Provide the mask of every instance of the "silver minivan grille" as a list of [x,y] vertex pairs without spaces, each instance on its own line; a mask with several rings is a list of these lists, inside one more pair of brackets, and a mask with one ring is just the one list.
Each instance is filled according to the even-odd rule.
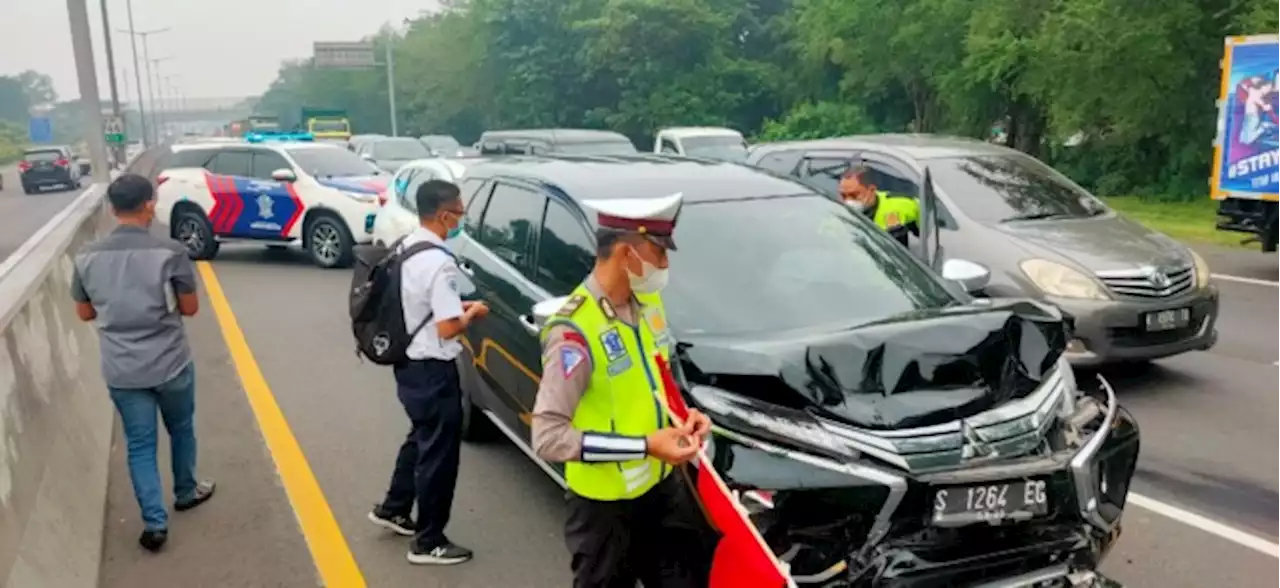
[[1184,293],[1193,287],[1195,278],[1193,268],[1189,266],[1160,268],[1148,266],[1132,270],[1119,270],[1103,271],[1096,274],[1100,281],[1115,294],[1132,298],[1155,299],[1171,297]]

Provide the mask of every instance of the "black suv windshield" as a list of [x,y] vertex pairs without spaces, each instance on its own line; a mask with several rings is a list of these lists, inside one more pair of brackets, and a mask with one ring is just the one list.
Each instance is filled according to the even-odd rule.
[[286,150],[304,172],[310,175],[320,177],[365,176],[378,174],[378,170],[360,157],[340,147],[330,147],[311,146],[303,147],[286,148]]
[[376,160],[409,160],[432,157],[429,150],[420,140],[409,138],[394,138],[378,140],[372,146],[372,154]]
[[680,249],[672,254],[670,283],[662,293],[674,328],[682,335],[723,335],[818,328],[836,331],[918,309],[945,307],[955,301],[938,280],[912,259],[908,251],[848,208],[819,194],[783,197],[685,204],[675,237]]
[[1016,155],[976,156],[930,160],[929,167],[937,184],[957,205],[967,215],[980,222],[994,223],[1027,220],[1069,218],[1083,218],[1100,215],[1107,211],[1105,205],[1046,165],[1026,156]]

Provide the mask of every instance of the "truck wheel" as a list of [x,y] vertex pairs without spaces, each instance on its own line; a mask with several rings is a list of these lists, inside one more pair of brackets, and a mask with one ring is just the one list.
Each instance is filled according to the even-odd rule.
[[313,261],[318,266],[324,268],[341,268],[350,266],[354,258],[353,249],[353,239],[350,232],[342,221],[332,216],[325,215],[316,218],[308,224],[306,229],[307,241],[307,247]]
[[211,224],[202,211],[187,209],[176,214],[173,223],[173,237],[181,243],[186,248],[189,258],[197,260],[209,260],[215,257],[219,249],[219,244],[214,236]]

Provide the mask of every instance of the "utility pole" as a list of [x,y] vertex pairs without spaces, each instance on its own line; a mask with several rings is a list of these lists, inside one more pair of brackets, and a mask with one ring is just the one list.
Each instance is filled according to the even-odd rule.
[[84,128],[85,138],[89,146],[92,175],[95,182],[108,182],[110,177],[107,165],[104,131],[93,52],[90,24],[87,8],[87,0],[67,0],[67,7],[80,95],[80,104],[84,111]]
[[[103,24],[105,52],[109,77],[109,82],[112,104],[112,111],[115,118],[122,121],[114,58],[107,0],[100,0],[100,8]],[[123,162],[123,144],[113,146],[113,160],[118,164]]]
[[[151,35],[167,32],[169,27],[144,31],[136,31],[133,27],[131,0],[129,0],[129,11],[130,29],[123,31],[135,38],[141,37],[143,48],[143,60],[145,64],[149,99],[153,111],[152,116],[152,127],[154,126],[155,115],[154,111],[155,101],[155,90],[152,84],[151,65],[148,40]],[[135,74],[140,76],[140,70],[138,63],[138,57],[135,41],[134,48],[134,60]],[[138,91],[140,102],[142,97],[142,88],[141,77],[138,81]],[[152,134],[158,140],[158,131],[152,128]],[[144,122],[144,134],[147,127]],[[144,121],[146,117],[144,112],[143,117]]]
[[388,89],[391,135],[394,137],[398,136],[397,114],[395,86],[394,62],[392,44],[395,37],[395,33],[394,28],[388,26],[388,34],[385,42],[387,78]]

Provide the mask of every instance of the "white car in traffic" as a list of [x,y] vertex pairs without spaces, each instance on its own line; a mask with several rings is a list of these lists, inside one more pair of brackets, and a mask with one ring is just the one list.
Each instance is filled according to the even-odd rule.
[[439,179],[461,184],[465,173],[467,160],[431,158],[416,160],[406,163],[392,178],[388,195],[374,222],[373,233],[373,243],[388,245],[417,228],[419,223],[415,199],[418,187],[428,180]]
[[374,223],[389,177],[356,155],[339,146],[307,141],[273,140],[249,141],[226,143],[199,143],[174,145],[163,170],[156,175],[158,220],[169,227],[171,236],[184,244],[193,259],[211,259],[217,254],[220,243],[230,241],[252,241],[265,243],[271,247],[294,247],[306,250],[316,265],[327,268],[348,266],[353,260],[353,245],[370,242]]

